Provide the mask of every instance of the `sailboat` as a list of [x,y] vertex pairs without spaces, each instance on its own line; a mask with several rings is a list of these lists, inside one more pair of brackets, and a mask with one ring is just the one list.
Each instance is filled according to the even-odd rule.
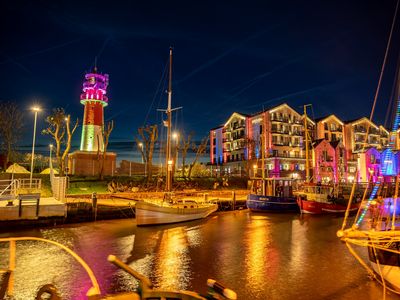
[[199,202],[192,200],[176,199],[172,193],[173,157],[171,154],[171,114],[174,109],[171,108],[172,89],[172,48],[170,48],[169,61],[169,73],[168,96],[168,102],[167,109],[163,110],[167,116],[167,125],[166,162],[167,169],[166,172],[166,190],[162,199],[150,200],[146,200],[137,202],[135,207],[136,211],[136,221],[138,226],[147,225],[156,225],[182,222],[205,218],[218,209],[218,205],[213,203],[205,202]]
[[[261,178],[254,176],[251,180],[251,190],[247,197],[246,204],[251,211],[260,212],[297,212],[300,211],[296,202],[296,197],[293,192],[297,185],[297,180],[293,178],[265,178],[265,151],[264,142],[265,134],[263,134],[261,138],[261,154],[262,174]],[[263,112],[263,121],[264,117],[265,112]]]
[[[385,296],[386,289],[400,295],[400,217],[399,186],[400,178],[398,166],[398,160],[394,151],[398,149],[397,141],[400,121],[400,70],[398,67],[396,77],[396,84],[394,97],[395,101],[395,115],[391,133],[389,137],[389,148],[382,153],[382,174],[375,183],[372,180],[372,173],[369,180],[369,186],[364,194],[362,204],[352,225],[347,227],[347,211],[341,229],[337,232],[337,236],[345,243],[352,255],[356,258],[372,277],[382,284]],[[372,119],[374,108],[376,104],[379,92],[395,22],[399,3],[398,1],[396,7],[385,55],[376,91],[370,119]],[[361,253],[353,248],[354,245],[362,247],[361,250],[367,250],[367,259],[364,259],[366,253]],[[391,192],[388,187],[395,178],[395,188]],[[369,196],[366,196],[367,190],[371,190]]]
[[[333,185],[323,185],[319,183],[315,184],[310,182],[309,159],[309,139],[307,119],[307,107],[310,105],[304,105],[304,119],[305,137],[306,159],[306,182],[301,190],[297,191],[297,203],[302,213],[315,214],[345,213],[347,206],[347,202],[342,194],[339,193],[338,188],[340,187]],[[349,211],[357,211],[361,202],[355,201],[349,206]]]

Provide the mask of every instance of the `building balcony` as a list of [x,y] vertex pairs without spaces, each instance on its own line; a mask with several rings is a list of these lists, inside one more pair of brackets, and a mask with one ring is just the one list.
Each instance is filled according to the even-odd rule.
[[341,133],[342,132],[342,128],[340,127],[338,128],[332,129],[329,131],[333,132],[337,132]]
[[276,122],[289,123],[289,119],[288,118],[280,117],[275,117],[277,116],[271,118],[272,123],[273,122]]
[[366,133],[366,129],[361,127],[354,127],[354,132],[357,133]]
[[243,134],[244,135],[236,136],[234,135],[232,138],[232,140],[236,140],[245,139],[245,135]]
[[233,130],[242,129],[246,128],[245,127],[245,124],[236,124],[233,126]]
[[277,152],[279,153],[273,153],[267,156],[269,157],[273,157],[286,158],[301,159],[305,159],[305,155],[302,155],[298,154],[298,155],[287,153],[283,153]]
[[273,128],[271,129],[271,133],[276,134],[284,134],[288,135],[289,133],[289,131],[287,130],[285,130]]

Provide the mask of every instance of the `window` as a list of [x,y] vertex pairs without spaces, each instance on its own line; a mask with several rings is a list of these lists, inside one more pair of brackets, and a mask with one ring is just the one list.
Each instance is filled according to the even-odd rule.
[[329,140],[329,136],[328,133],[325,133],[324,135],[326,140]]
[[325,149],[322,154],[323,160],[323,161],[327,161],[328,159],[328,153]]

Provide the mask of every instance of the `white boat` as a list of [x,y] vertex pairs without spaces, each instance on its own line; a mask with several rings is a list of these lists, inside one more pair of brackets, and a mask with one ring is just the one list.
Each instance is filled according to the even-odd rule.
[[152,225],[174,223],[182,222],[205,218],[218,209],[217,204],[205,203],[198,202],[191,200],[179,200],[174,203],[170,203],[166,201],[156,201],[152,202],[148,201],[140,201],[136,203],[136,217],[137,225],[141,226],[144,225]]
[[218,209],[217,204],[206,202],[197,202],[193,200],[187,200],[175,199],[171,193],[172,179],[172,163],[174,158],[171,154],[171,113],[174,109],[171,108],[171,104],[172,86],[171,82],[172,66],[172,49],[170,49],[168,97],[168,105],[166,110],[167,118],[166,127],[167,125],[166,161],[167,169],[166,192],[164,195],[164,199],[148,200],[138,201],[135,206],[137,225],[156,225],[182,222],[205,218]]

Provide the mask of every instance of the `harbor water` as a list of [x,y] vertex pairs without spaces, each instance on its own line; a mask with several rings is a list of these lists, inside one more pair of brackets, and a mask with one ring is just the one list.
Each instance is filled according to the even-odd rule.
[[[66,225],[50,228],[38,228],[6,232],[3,227],[0,237],[19,236],[36,236],[57,241],[73,249],[90,265],[98,280],[103,294],[136,290],[138,283],[127,274],[108,263],[106,259],[109,254],[114,254],[130,266],[150,278],[156,288],[195,290],[203,294],[207,292],[206,281],[209,277],[215,279],[237,292],[239,299],[263,300],[270,299],[382,299],[382,286],[369,278],[365,270],[347,250],[346,246],[336,238],[336,232],[341,226],[342,218],[334,216],[314,216],[294,214],[257,214],[245,210],[216,213],[207,219],[172,225],[145,227],[136,227],[135,219],[128,219]],[[37,288],[47,283],[53,283],[58,287],[65,299],[85,299],[84,295],[90,286],[90,281],[83,269],[67,254],[54,246],[34,241],[17,242],[17,255],[15,279],[15,299],[33,299]],[[0,248],[0,268],[5,268],[8,262],[8,245],[1,243]],[[388,294],[385,299],[397,299],[396,295]]]

